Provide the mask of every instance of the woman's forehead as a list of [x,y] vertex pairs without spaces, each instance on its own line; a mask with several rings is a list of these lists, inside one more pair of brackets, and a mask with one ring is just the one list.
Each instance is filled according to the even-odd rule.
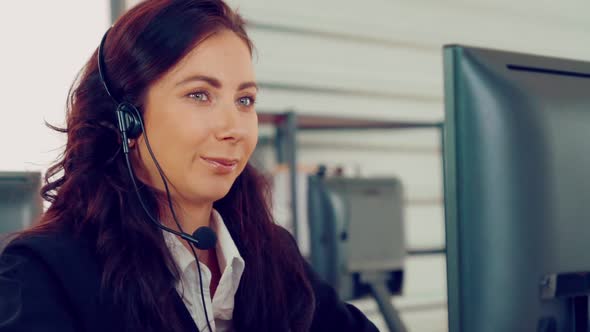
[[254,72],[250,50],[246,42],[233,32],[228,30],[223,30],[210,36],[196,45],[190,52],[178,62],[166,76],[171,83],[175,84],[186,79],[187,77],[199,75],[214,77],[219,80],[224,81],[233,81],[254,80]]

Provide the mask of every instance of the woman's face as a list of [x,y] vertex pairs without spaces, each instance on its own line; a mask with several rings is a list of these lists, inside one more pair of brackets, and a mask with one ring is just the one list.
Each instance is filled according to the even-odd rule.
[[[258,121],[254,106],[257,89],[250,52],[245,42],[230,30],[222,30],[201,42],[164,76],[149,87],[144,102],[144,112],[143,117],[147,135],[153,151],[168,180],[172,195],[176,198],[193,204],[211,203],[225,196],[236,179],[246,165],[256,145],[258,137]],[[164,190],[163,184],[147,149],[143,136],[138,139],[139,157],[143,168],[139,171],[143,179],[155,187]]]

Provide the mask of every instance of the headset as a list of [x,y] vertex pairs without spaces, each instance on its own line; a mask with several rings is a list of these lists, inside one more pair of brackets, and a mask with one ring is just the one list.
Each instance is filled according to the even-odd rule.
[[[146,133],[141,114],[136,106],[129,102],[117,98],[114,93],[110,90],[103,51],[107,36],[112,27],[105,32],[98,49],[98,70],[101,82],[105,90],[111,99],[117,104],[116,111],[117,124],[121,137],[122,148],[128,171],[139,201],[148,218],[156,227],[180,237],[187,242],[195,258],[198,271],[201,297],[206,320],[210,332],[213,332],[210,324],[203,292],[202,276],[199,261],[194,248],[195,246],[199,249],[206,250],[210,249],[214,247],[217,239],[215,233],[211,228],[204,226],[200,227],[191,235],[183,231],[175,212],[167,182],[163,172],[152,150]],[[152,216],[142,198],[136,182],[133,170],[131,166],[129,155],[129,141],[139,137],[143,135],[150,155],[164,184],[169,207],[173,218],[179,230],[179,232],[166,226]]]

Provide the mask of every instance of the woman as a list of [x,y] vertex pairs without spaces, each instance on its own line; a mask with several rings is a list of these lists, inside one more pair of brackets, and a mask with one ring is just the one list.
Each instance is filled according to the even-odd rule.
[[[220,0],[149,0],[131,9],[108,31],[69,94],[66,130],[67,146],[59,161],[48,170],[42,194],[52,204],[36,227],[21,234],[5,249],[0,266],[0,331],[377,331],[359,310],[340,301],[333,290],[317,278],[301,256],[290,234],[274,224],[266,201],[267,187],[262,177],[247,163],[257,143],[258,129],[254,106],[257,90],[251,58],[252,45],[245,32],[243,20]],[[186,233],[199,229],[205,232],[192,236]]]

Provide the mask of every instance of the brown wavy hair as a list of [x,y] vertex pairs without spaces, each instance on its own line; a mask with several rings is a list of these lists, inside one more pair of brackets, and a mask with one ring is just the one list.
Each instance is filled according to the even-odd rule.
[[[51,203],[37,227],[29,232],[43,232],[65,225],[77,233],[90,234],[102,269],[102,290],[120,306],[128,330],[157,331],[180,331],[179,314],[174,311],[173,296],[175,282],[179,279],[179,273],[165,244],[161,231],[148,223],[132,186],[121,149],[121,140],[115,124],[115,104],[107,94],[99,78],[96,50],[70,89],[67,107],[66,128],[49,127],[67,134],[65,151],[47,171],[41,195]],[[213,204],[222,216],[246,263],[244,272],[235,297],[233,324],[237,331],[306,331],[310,328],[314,306],[314,299],[301,255],[274,223],[268,203],[268,186],[266,181],[251,165],[247,165],[226,196]],[[143,99],[148,87],[176,64],[198,43],[221,29],[229,29],[243,39],[252,52],[252,44],[245,31],[244,20],[220,0],[148,0],[137,5],[120,17],[109,33],[104,48],[105,61],[111,89],[125,100],[136,105],[141,113]],[[160,194],[145,184],[140,184],[142,195],[155,216],[162,215],[157,203]]]

